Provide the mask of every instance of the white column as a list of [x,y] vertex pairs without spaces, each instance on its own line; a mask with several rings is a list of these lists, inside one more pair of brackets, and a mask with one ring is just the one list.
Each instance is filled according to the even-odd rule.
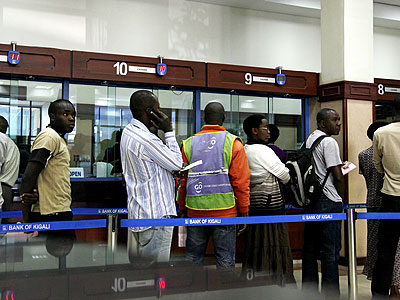
[[373,0],[321,0],[321,63],[322,67],[320,79],[320,84],[325,84],[344,80],[349,81],[355,81],[373,83]]
[[[321,64],[320,85],[345,81],[352,81],[366,83],[373,83],[373,0],[321,0]],[[365,133],[373,118],[373,101],[350,99],[341,99],[333,101],[320,103],[320,107],[331,107],[338,111],[342,119],[342,132],[337,138],[341,149],[342,155],[347,154],[347,159],[358,166],[358,153],[372,145]],[[349,203],[358,203],[366,201],[366,187],[363,179],[357,169],[347,175]],[[366,222],[357,220],[357,257],[366,257]],[[347,141],[343,140],[345,129],[347,133]],[[340,255],[345,255],[343,250]]]

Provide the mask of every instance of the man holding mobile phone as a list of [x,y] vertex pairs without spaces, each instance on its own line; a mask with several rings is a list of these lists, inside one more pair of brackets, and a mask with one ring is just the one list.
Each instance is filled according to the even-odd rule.
[[[182,164],[182,157],[169,117],[160,111],[158,98],[151,91],[140,90],[132,94],[130,101],[130,108],[133,118],[123,131],[121,139],[121,158],[123,173],[126,184],[128,199],[127,198],[128,218],[133,219],[153,219],[168,218],[176,215],[175,199],[175,187],[172,172],[181,170]],[[128,229],[128,255],[132,264],[146,266],[154,262],[165,262],[169,261],[171,243],[173,231],[173,227],[132,227]],[[153,126],[165,132],[165,144],[154,134],[150,130]]]

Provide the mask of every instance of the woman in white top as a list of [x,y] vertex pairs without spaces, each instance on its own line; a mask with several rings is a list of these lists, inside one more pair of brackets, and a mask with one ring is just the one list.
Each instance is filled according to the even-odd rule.
[[[268,122],[264,115],[251,115],[243,122],[243,127],[248,139],[245,148],[251,174],[250,185],[250,216],[271,215],[280,215],[285,214],[284,203],[280,189],[279,182],[285,183],[289,181],[289,171],[274,152],[274,151],[267,146],[269,137]],[[267,284],[275,284],[294,283],[293,270],[293,260],[290,247],[288,232],[288,228],[286,223],[273,223],[269,224],[264,224],[248,225],[246,232],[246,245],[245,256],[243,264],[243,273],[247,275],[256,272],[265,276]]]

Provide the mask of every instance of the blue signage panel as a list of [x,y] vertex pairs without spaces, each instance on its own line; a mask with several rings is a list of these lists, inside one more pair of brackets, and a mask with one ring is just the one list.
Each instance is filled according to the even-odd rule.
[[16,51],[9,51],[8,54],[8,62],[13,65],[17,65],[20,61],[20,52]]
[[158,63],[157,66],[156,70],[158,75],[163,76],[167,74],[167,65],[163,63]]

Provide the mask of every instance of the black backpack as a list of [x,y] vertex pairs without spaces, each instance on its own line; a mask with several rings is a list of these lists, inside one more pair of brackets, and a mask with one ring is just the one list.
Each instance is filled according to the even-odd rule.
[[319,183],[317,176],[315,173],[315,163],[313,155],[313,151],[316,147],[328,135],[324,135],[319,137],[315,140],[310,148],[306,148],[306,143],[305,141],[300,149],[288,154],[286,166],[289,170],[290,180],[284,187],[285,200],[289,202],[295,207],[302,208],[309,206],[313,201],[318,199],[322,193],[323,188],[328,178],[331,169],[328,169],[322,184]]

